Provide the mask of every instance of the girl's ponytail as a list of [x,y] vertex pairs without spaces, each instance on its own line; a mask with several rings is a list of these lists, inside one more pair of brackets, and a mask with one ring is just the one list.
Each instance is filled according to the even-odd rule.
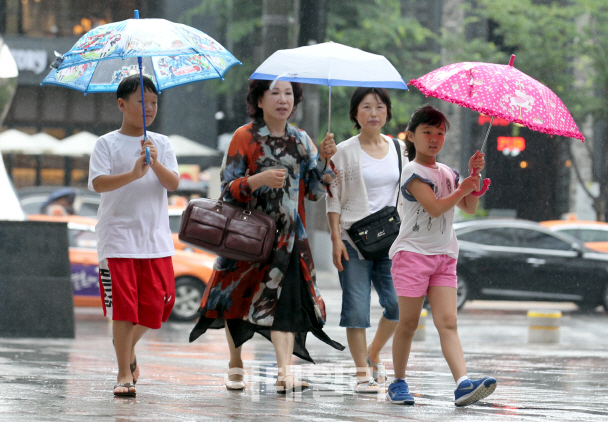
[[404,140],[406,148],[408,161],[410,161],[410,162],[414,160],[416,155],[416,151],[414,143],[407,139],[405,141]]
[[408,139],[408,132],[415,133],[417,127],[422,124],[440,127],[442,122],[444,124],[446,133],[449,130],[450,124],[445,115],[433,107],[429,104],[425,104],[414,111],[406,128],[406,138],[405,142],[409,161],[413,161],[416,155],[416,151],[414,143]]

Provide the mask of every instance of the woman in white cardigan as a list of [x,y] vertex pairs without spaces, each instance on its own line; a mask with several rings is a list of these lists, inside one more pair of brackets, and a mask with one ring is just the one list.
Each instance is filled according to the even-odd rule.
[[[404,143],[398,139],[398,150],[392,139],[382,134],[381,129],[392,117],[390,97],[384,88],[358,88],[352,96],[349,117],[360,131],[358,135],[338,144],[337,151],[332,160],[337,175],[330,187],[330,193],[326,197],[327,211],[333,247],[333,262],[338,270],[343,293],[340,326],[345,327],[350,351],[357,368],[357,381],[355,391],[361,393],[377,393],[382,390],[380,385],[386,381],[386,372],[379,353],[394,333],[398,319],[398,302],[391,278],[391,261],[388,256],[373,260],[365,260],[345,231],[355,222],[387,206],[395,206],[399,193],[399,153],[404,166],[407,162]],[[367,346],[366,329],[370,327],[370,303],[372,282],[384,311],[372,342]]]

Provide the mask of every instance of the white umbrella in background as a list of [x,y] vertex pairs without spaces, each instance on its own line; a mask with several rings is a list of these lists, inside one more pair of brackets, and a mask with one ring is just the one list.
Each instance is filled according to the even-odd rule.
[[14,129],[10,129],[0,133],[0,151],[3,153],[10,153],[21,154],[30,153],[36,149],[35,141],[31,139],[31,135]]
[[53,155],[70,156],[80,156],[91,155],[96,141],[99,137],[88,132],[80,132],[61,140],[53,151]]
[[30,152],[26,152],[26,154],[52,154],[55,149],[59,144],[60,141],[56,138],[44,132],[41,132],[30,136],[30,138],[36,147],[35,151]]
[[196,142],[179,135],[170,135],[169,138],[174,148],[177,157],[192,156],[215,156],[219,154],[219,151]]
[[384,88],[408,89],[405,82],[399,73],[394,67],[384,56],[370,53],[334,42],[327,42],[314,45],[276,51],[261,64],[249,78],[252,79],[271,80],[275,81],[280,80],[329,86],[329,108],[328,131],[330,131],[331,115],[331,86],[371,87]]

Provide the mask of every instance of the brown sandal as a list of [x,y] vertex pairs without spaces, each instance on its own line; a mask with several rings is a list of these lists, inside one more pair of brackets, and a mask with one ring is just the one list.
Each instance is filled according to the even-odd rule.
[[[114,396],[119,397],[136,397],[136,391],[130,391],[132,387],[134,390],[135,386],[133,384],[129,383],[118,383],[114,386]],[[128,392],[116,392],[115,390],[118,388],[126,388]]]
[[137,361],[135,356],[134,359],[133,363],[130,364],[130,370],[133,378],[133,382],[134,386],[137,382],[137,378],[136,380],[134,373],[137,369]]
[[[137,368],[137,363],[136,356],[134,356],[134,360],[133,363],[130,364],[130,371],[132,375],[133,377],[134,375],[134,373]],[[133,381],[134,386],[138,380],[134,378]],[[112,343],[114,347],[115,346],[114,339],[112,339]]]

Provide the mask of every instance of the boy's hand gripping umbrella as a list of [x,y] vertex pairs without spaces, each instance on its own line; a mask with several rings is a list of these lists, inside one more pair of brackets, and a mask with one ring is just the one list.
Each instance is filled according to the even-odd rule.
[[[148,139],[145,118],[143,80],[144,74],[154,82],[159,93],[165,89],[202,80],[223,78],[228,69],[234,65],[241,63],[217,41],[195,28],[161,19],[139,19],[139,12],[135,9],[135,18],[103,25],[95,28],[83,35],[70,51],[62,55],[56,53],[57,57],[51,66],[52,70],[40,84],[54,84],[78,90],[86,94],[90,92],[115,92],[120,82],[124,77],[139,73],[142,99],[142,112],[144,124],[144,142]],[[150,164],[150,150],[146,147],[146,163]]]
[[[512,66],[516,55],[512,55],[508,65],[503,65],[479,62],[461,62],[439,68],[417,79],[410,80],[409,84],[416,86],[425,96],[431,96],[469,108],[492,117],[482,145],[479,151],[483,152],[494,118],[496,117],[520,124],[533,130],[548,134],[568,137],[585,140],[563,102],[546,86]],[[487,191],[490,181],[485,179],[481,190],[472,194],[480,196]],[[472,172],[473,176],[477,169]]]

